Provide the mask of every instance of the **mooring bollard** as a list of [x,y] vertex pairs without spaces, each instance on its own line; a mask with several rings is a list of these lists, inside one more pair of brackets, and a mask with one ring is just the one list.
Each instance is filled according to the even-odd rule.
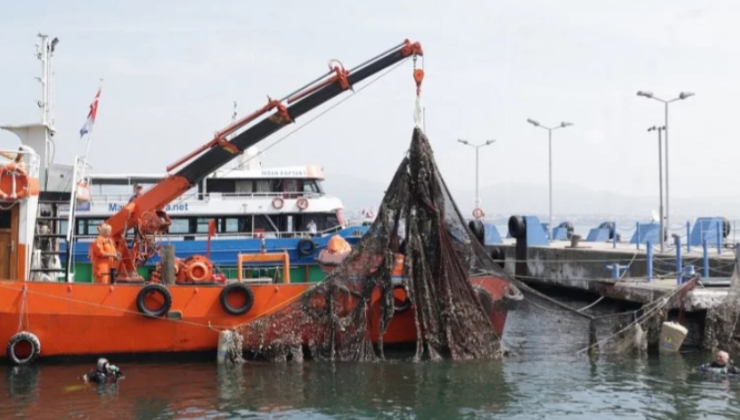
[[646,244],[647,248],[647,281],[650,282],[653,280],[653,250],[651,242],[648,240]]
[[616,264],[607,265],[606,268],[612,271],[612,279],[616,280],[620,280],[621,275],[620,271],[628,268],[628,266]]
[[706,280],[709,278],[709,263],[708,248],[708,244],[706,238],[704,238],[702,242],[703,250],[703,279]]
[[687,235],[686,234],[687,240],[686,246],[687,248],[687,254],[690,253],[690,221],[687,221],[686,225],[686,229]]
[[682,266],[681,243],[681,239],[679,235],[673,234],[674,239],[676,251],[676,265],[677,283],[678,285],[682,284]]
[[640,226],[639,222],[636,222],[636,239],[637,237],[636,244],[636,249],[639,250],[640,248],[640,243],[641,239],[640,232]]

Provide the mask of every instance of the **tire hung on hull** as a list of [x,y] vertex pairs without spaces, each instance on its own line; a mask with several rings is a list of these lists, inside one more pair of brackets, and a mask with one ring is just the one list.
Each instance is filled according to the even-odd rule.
[[297,245],[297,250],[298,254],[302,257],[308,256],[313,254],[316,248],[316,244],[312,240],[304,238],[299,241]]
[[[254,303],[254,294],[248,286],[242,283],[231,283],[223,288],[220,294],[220,304],[226,313],[236,316],[245,314],[250,311]],[[229,302],[229,296],[234,293],[237,293],[242,295],[244,299],[244,303],[240,306],[236,307],[232,306]]]
[[[165,315],[169,312],[172,302],[172,298],[168,289],[164,286],[160,284],[150,284],[143,287],[138,293],[136,302],[137,304],[137,309],[143,314],[149,317],[157,318]],[[163,302],[158,308],[152,309],[147,306],[147,299],[150,294],[161,295]]]
[[[22,331],[12,336],[7,345],[6,350],[6,355],[11,362],[16,365],[27,365],[32,363],[39,357],[41,349],[40,341],[36,335],[27,331]],[[19,346],[25,345],[24,344],[30,347],[29,355],[19,354]]]

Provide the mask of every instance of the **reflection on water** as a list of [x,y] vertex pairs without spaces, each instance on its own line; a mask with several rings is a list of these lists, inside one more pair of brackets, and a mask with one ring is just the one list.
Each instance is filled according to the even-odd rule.
[[365,364],[307,362],[303,364],[274,365],[265,363],[249,363],[234,369],[205,362],[182,364],[123,364],[126,380],[113,387],[83,386],[77,378],[88,370],[88,365],[45,365],[22,369],[0,366],[0,419],[15,418],[44,419],[73,418],[118,419],[224,419],[269,417],[286,418],[423,418],[588,419],[632,418],[671,419],[740,418],[740,381],[704,376],[691,371],[706,356],[698,353],[641,359],[589,361],[588,357],[556,354],[559,350],[572,348],[562,343],[580,340],[580,333],[541,327],[549,324],[524,310],[512,314],[505,338],[518,348],[518,355],[503,362],[425,363],[392,362]]

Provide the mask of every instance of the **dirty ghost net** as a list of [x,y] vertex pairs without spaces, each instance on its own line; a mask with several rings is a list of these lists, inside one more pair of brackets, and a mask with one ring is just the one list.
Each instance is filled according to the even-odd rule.
[[[480,244],[475,241],[456,207],[435,163],[429,142],[420,129],[415,128],[408,155],[403,159],[388,188],[375,221],[360,242],[334,271],[322,282],[305,293],[302,297],[275,313],[240,327],[245,351],[274,361],[302,360],[305,346],[314,359],[338,361],[371,361],[384,357],[382,338],[394,314],[394,284],[392,275],[397,253],[405,254],[402,283],[411,302],[416,324],[416,345],[415,360],[450,358],[455,360],[474,359],[492,359],[500,357],[500,342],[482,309],[469,278],[478,274],[490,273],[501,274]],[[370,340],[371,311],[379,311],[379,336],[377,352]],[[380,297],[378,305],[370,306],[373,294]]]

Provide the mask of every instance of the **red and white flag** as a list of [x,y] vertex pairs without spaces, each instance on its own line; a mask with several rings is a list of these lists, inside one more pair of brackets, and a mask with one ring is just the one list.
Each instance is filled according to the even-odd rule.
[[97,112],[100,94],[102,89],[99,88],[90,107],[86,122],[80,130],[80,134],[81,138],[86,134],[87,134],[92,130],[95,120]]

